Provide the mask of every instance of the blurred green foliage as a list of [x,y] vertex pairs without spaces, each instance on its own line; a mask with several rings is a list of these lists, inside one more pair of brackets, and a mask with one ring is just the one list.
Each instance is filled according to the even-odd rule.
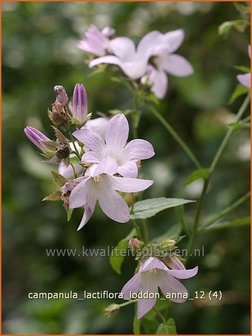
[[[97,210],[91,221],[80,232],[76,231],[82,212],[75,211],[71,222],[67,223],[63,207],[58,204],[42,203],[41,199],[54,189],[49,167],[43,162],[24,135],[23,128],[28,124],[38,128],[51,136],[53,132],[47,119],[47,109],[54,100],[53,85],[62,84],[70,94],[75,82],[83,82],[88,90],[89,110],[93,112],[132,108],[132,98],[122,85],[113,82],[107,72],[91,76],[83,53],[75,46],[91,22],[102,28],[107,25],[115,27],[118,35],[125,35],[138,40],[147,32],[154,29],[165,32],[179,28],[185,29],[185,41],[178,52],[192,62],[195,71],[194,75],[187,78],[169,77],[169,90],[167,96],[160,104],[160,110],[207,168],[227,129],[227,123],[231,122],[242,101],[242,96],[231,105],[227,103],[237,83],[235,65],[248,66],[247,46],[249,42],[248,28],[244,34],[232,29],[227,36],[219,36],[218,29],[223,22],[241,19],[240,15],[233,3],[167,3],[118,3],[48,2],[31,3],[3,2],[3,192],[3,281],[4,333],[132,333],[133,307],[128,306],[121,310],[116,317],[106,318],[103,309],[112,301],[30,300],[26,297],[29,292],[92,291],[108,290],[117,293],[134,272],[135,265],[130,257],[125,259],[121,277],[110,268],[108,257],[46,257],[47,248],[73,248],[114,246],[131,231],[130,224],[121,225],[110,220]],[[249,230],[246,226],[202,233],[197,242],[197,247],[205,246],[205,257],[196,257],[191,260],[191,265],[199,265],[199,274],[185,283],[190,292],[202,290],[221,290],[226,293],[226,301],[211,305],[208,301],[190,301],[182,305],[174,305],[171,315],[175,320],[178,333],[249,333]],[[190,161],[152,115],[144,114],[140,124],[139,135],[153,143],[157,155],[147,162],[143,162],[142,175],[155,180],[154,186],[145,193],[145,197],[188,197],[197,200],[201,186],[198,180],[183,190],[185,181],[194,169]],[[231,139],[213,177],[205,203],[201,224],[216,213],[246,193],[249,188],[249,130],[237,130]],[[177,222],[176,212],[172,209],[163,212],[152,219],[149,226],[151,238],[163,234]],[[249,205],[245,203],[226,218],[234,219],[248,215]],[[195,213],[195,204],[186,205],[186,219],[190,224]]]

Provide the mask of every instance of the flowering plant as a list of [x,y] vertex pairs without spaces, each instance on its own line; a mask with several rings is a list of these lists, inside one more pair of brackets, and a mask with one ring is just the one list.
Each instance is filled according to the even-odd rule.
[[[153,31],[146,34],[136,46],[132,40],[127,37],[116,37],[114,28],[108,27],[100,30],[92,24],[78,44],[78,48],[89,55],[89,67],[93,68],[105,64],[114,65],[122,71],[124,81],[135,98],[135,106],[126,111],[118,111],[111,116],[95,117],[89,112],[87,90],[83,84],[76,83],[70,103],[64,86],[58,85],[54,87],[56,97],[48,113],[54,131],[55,139],[51,139],[34,127],[28,125],[23,132],[41,152],[44,159],[50,164],[57,166],[57,171],[53,170],[52,174],[58,189],[43,199],[47,201],[62,201],[67,214],[67,220],[70,221],[74,209],[81,208],[83,215],[77,230],[82,229],[89,221],[92,226],[92,216],[98,203],[104,214],[112,220],[121,223],[131,222],[132,228],[127,237],[122,239],[117,246],[120,251],[126,248],[139,252],[135,255],[136,267],[135,273],[121,289],[122,296],[127,301],[119,304],[114,303],[105,309],[108,316],[129,304],[136,303],[136,312],[134,322],[134,333],[142,331],[140,323],[153,308],[156,312],[155,317],[161,317],[162,322],[158,330],[163,331],[175,332],[175,322],[170,315],[168,321],[159,309],[157,301],[159,289],[167,302],[184,303],[189,297],[189,292],[180,280],[192,278],[198,274],[198,267],[186,268],[188,260],[176,254],[177,246],[183,238],[187,238],[187,256],[191,255],[199,232],[210,227],[228,212],[225,209],[215,218],[206,223],[201,223],[202,206],[212,176],[229,139],[240,123],[250,101],[249,93],[237,114],[235,121],[228,130],[210,165],[206,167],[202,165],[191,149],[159,111],[158,100],[165,98],[168,86],[167,74],[179,77],[189,76],[194,73],[192,65],[182,56],[174,53],[181,45],[185,37],[184,30],[180,29],[164,33]],[[197,201],[180,198],[168,198],[164,197],[143,199],[143,191],[151,187],[156,181],[143,177],[141,168],[145,160],[152,160],[158,154],[148,139],[138,138],[139,126],[143,111],[153,114],[194,164],[195,169],[187,179],[186,185],[198,180],[204,181],[200,197]],[[179,230],[176,235],[168,234],[164,237],[148,238],[148,228],[147,221],[161,211],[178,206],[178,211],[184,212],[184,205],[189,204],[195,208],[195,214],[192,223],[185,223],[183,214],[179,224]],[[120,275],[123,258],[117,255],[110,258],[111,267]],[[250,74],[238,75],[238,79],[246,88],[250,86]],[[245,194],[238,203],[248,199],[249,195]],[[228,208],[230,212],[236,205],[231,204]],[[130,141],[129,134],[133,137]]]

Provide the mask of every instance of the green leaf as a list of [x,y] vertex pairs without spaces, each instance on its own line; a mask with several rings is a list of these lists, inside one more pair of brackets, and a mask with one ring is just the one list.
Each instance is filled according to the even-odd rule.
[[248,225],[250,225],[250,217],[248,216],[249,217],[245,217],[229,221],[220,222],[218,223],[214,223],[205,228],[203,227],[199,229],[202,230],[200,229],[210,230],[223,229],[231,227],[238,227]]
[[233,27],[234,28],[238,31],[242,33],[244,32],[248,24],[247,23],[245,20],[235,20],[231,21],[227,21],[220,25],[219,28],[219,34],[222,35],[227,35],[230,31]]
[[136,234],[136,230],[134,228],[129,234],[128,236],[123,239],[119,241],[118,245],[113,250],[111,255],[109,259],[110,263],[111,266],[116,273],[121,274],[121,267],[124,259],[126,255],[125,254],[123,251],[127,252],[128,244],[129,239],[133,238]]
[[176,329],[175,322],[173,318],[169,318],[167,322],[165,323],[161,323],[158,328],[156,334],[162,334],[173,335],[177,334]]
[[187,178],[184,183],[185,186],[190,184],[195,181],[199,179],[207,179],[209,175],[209,169],[205,168],[201,168],[192,172]]
[[233,103],[236,99],[240,97],[240,96],[245,94],[248,93],[249,89],[244,86],[240,84],[237,84],[237,85],[232,94],[228,102],[229,105]]
[[235,66],[234,68],[240,71],[245,73],[249,73],[250,72],[250,68],[246,66]]
[[173,198],[167,198],[163,197],[161,198],[157,198],[149,199],[141,201],[135,203],[133,208],[133,212],[130,216],[131,219],[140,219],[149,218],[154,216],[158,213],[166,209],[179,206],[188,203],[194,202],[193,200],[189,200]]
[[51,171],[51,173],[52,173],[55,184],[59,187],[62,187],[67,181],[67,179],[66,179],[61,175],[58,173],[54,171]]
[[67,212],[67,221],[68,223],[71,219],[72,215],[74,209],[69,209]]
[[170,317],[166,323],[161,323],[158,328],[156,334],[160,334],[175,335],[177,334],[176,329],[175,323],[174,319],[171,318]]
[[42,201],[60,201],[61,199],[61,193],[60,191],[56,191],[54,192],[42,199]]

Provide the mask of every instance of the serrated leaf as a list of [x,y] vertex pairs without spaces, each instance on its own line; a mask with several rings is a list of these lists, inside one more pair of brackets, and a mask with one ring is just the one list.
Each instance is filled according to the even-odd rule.
[[51,171],[51,173],[52,173],[55,184],[59,187],[62,187],[67,181],[67,179],[66,179],[61,175],[58,173],[54,171]]
[[209,174],[209,169],[205,168],[201,168],[192,172],[187,178],[184,183],[185,187],[186,186],[199,179],[207,179],[207,178]]
[[136,230],[134,228],[128,235],[128,236],[123,239],[119,241],[118,245],[113,250],[111,255],[109,259],[110,263],[111,266],[116,273],[121,274],[121,268],[125,255],[122,255],[122,250],[126,250],[128,247],[128,243],[129,239],[133,238],[136,234]]
[[42,199],[42,201],[57,201],[61,200],[61,193],[60,191],[56,191],[54,192]]
[[166,209],[179,206],[185,204],[189,203],[194,202],[193,200],[189,200],[173,198],[167,198],[163,197],[161,198],[157,198],[149,199],[141,201],[135,203],[133,208],[133,212],[130,216],[131,219],[140,219],[149,218],[154,216],[158,213]]
[[229,221],[220,222],[216,223],[214,223],[205,228],[203,227],[200,228],[201,231],[203,229],[208,230],[225,229],[231,227],[238,227],[248,225],[250,225],[250,217],[248,216],[249,217],[245,217]]
[[238,98],[242,95],[247,94],[249,92],[249,88],[246,87],[240,84],[237,84],[236,87],[233,92],[228,102],[229,106],[231,104]]

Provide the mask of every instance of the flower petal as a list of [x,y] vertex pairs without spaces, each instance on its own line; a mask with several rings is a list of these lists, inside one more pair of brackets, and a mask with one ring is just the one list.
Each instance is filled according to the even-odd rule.
[[126,158],[129,160],[141,160],[148,159],[155,155],[155,153],[152,145],[148,141],[140,139],[136,139],[131,141],[126,145],[126,146],[123,152],[124,155],[128,157]]
[[180,260],[179,258],[175,256],[171,256],[171,258],[170,256],[171,262],[168,266],[173,270],[185,270],[185,266],[184,265]]
[[86,128],[90,129],[95,132],[99,134],[103,139],[105,138],[105,134],[106,128],[108,124],[109,120],[109,118],[104,117],[100,117],[98,118],[97,118],[90,120],[85,124],[84,128]]
[[[80,174],[83,168],[82,166],[78,164],[74,164],[74,169],[73,171],[73,167],[70,165],[65,165],[63,161],[59,164],[58,170],[59,174],[63,176],[64,177],[69,180],[70,179],[74,177],[74,173]],[[75,173],[74,171],[75,170]]]
[[148,298],[144,299],[144,298],[141,299],[142,298],[138,299],[137,314],[137,318],[140,319],[147,313],[152,309],[156,302],[156,298]]
[[148,311],[152,309],[156,302],[155,294],[158,293],[158,284],[156,280],[157,280],[157,275],[149,272],[147,272],[141,274],[142,289],[143,293],[147,293],[149,297],[150,296],[153,296],[153,298],[147,298],[139,299],[138,302],[137,316],[138,318],[139,319],[145,315]]
[[148,58],[151,54],[153,47],[155,47],[158,43],[162,41],[162,34],[158,31],[152,31],[148,33],[140,40],[140,41],[137,48],[137,53],[139,57],[146,57]]
[[96,153],[98,158],[101,159],[103,155],[105,146],[104,140],[96,133],[88,129],[82,129],[75,131],[73,134],[73,136],[81,142],[89,149],[95,152]]
[[99,163],[100,161],[100,160],[95,152],[91,151],[87,151],[82,157],[82,162],[87,163]]
[[132,293],[138,293],[141,289],[141,275],[138,271],[124,286],[121,291],[123,295],[124,299],[128,300],[132,299],[131,294]]
[[179,77],[188,76],[192,74],[193,73],[193,69],[191,64],[183,57],[179,55],[173,54],[171,55],[167,54],[159,57],[158,64],[159,64],[159,68],[165,70],[166,72]]
[[110,178],[112,182],[113,186],[114,189],[119,191],[128,193],[137,192],[144,190],[151,186],[153,183],[153,181],[151,180],[147,180],[134,178],[120,177],[115,176],[111,176]]
[[145,272],[154,269],[158,269],[168,271],[168,269],[166,265],[161,261],[158,259],[153,257],[149,257],[140,267],[141,272]]
[[122,62],[120,65],[120,66],[123,71],[129,78],[134,79],[138,79],[140,78],[146,73],[148,64],[148,59],[146,58],[140,58],[133,61],[127,62]]
[[164,71],[155,71],[155,73],[152,80],[153,82],[152,87],[151,85],[151,90],[155,95],[158,99],[162,99],[165,97],[167,90],[168,84],[168,80],[167,76]]
[[158,273],[157,277],[158,281],[158,285],[160,288],[163,294],[165,295],[168,293],[176,293],[176,297],[170,299],[171,301],[179,303],[183,303],[187,300],[183,298],[183,294],[188,296],[188,292],[186,288],[177,280],[166,271],[163,270],[159,270]]
[[177,29],[179,30],[172,31],[165,34],[164,33],[164,37],[163,42],[169,46],[169,52],[172,53],[179,48],[179,47],[182,43],[184,39],[184,31],[181,29]]
[[102,175],[102,181],[96,184],[98,201],[101,208],[104,213],[110,218],[120,223],[123,223],[128,222],[129,218],[129,209],[127,204],[123,197],[119,195],[116,191],[112,189],[112,185],[111,182],[106,175]]
[[168,273],[175,277],[179,279],[186,279],[190,278],[194,276],[198,273],[198,266],[195,267],[191,269],[177,270],[171,270],[169,269]]
[[103,174],[107,174],[112,175],[116,173],[117,173],[118,167],[117,163],[116,162],[113,158],[109,157],[105,157],[107,158],[104,158],[93,173],[92,176],[94,177]]
[[107,55],[109,56],[105,56],[97,58],[93,60],[89,63],[89,67],[91,68],[97,65],[102,64],[112,64],[116,65],[121,66],[122,62],[121,61],[118,57],[114,56]]
[[87,201],[87,188],[86,184],[89,178],[88,177],[84,177],[80,183],[75,187],[74,188],[71,193],[69,199],[69,207],[70,209],[82,207]]
[[106,143],[108,149],[116,152],[117,151],[121,151],[123,147],[124,147],[127,141],[129,133],[129,125],[126,117],[122,114],[118,114],[112,118],[111,119],[108,124],[105,135],[105,139]]
[[109,46],[114,55],[118,57],[123,61],[130,61],[134,59],[135,55],[135,46],[134,42],[130,39],[126,37],[118,37],[110,41]]
[[247,74],[241,74],[237,76],[238,81],[243,85],[246,87],[250,88],[251,86],[251,74],[249,73]]
[[96,199],[89,196],[88,197],[87,203],[84,207],[84,213],[80,224],[77,230],[78,232],[81,228],[85,227],[84,226],[88,221],[91,217],[94,211],[96,203]]
[[118,172],[121,176],[126,177],[136,178],[138,174],[138,169],[137,164],[133,161],[127,161],[122,165],[118,167]]

